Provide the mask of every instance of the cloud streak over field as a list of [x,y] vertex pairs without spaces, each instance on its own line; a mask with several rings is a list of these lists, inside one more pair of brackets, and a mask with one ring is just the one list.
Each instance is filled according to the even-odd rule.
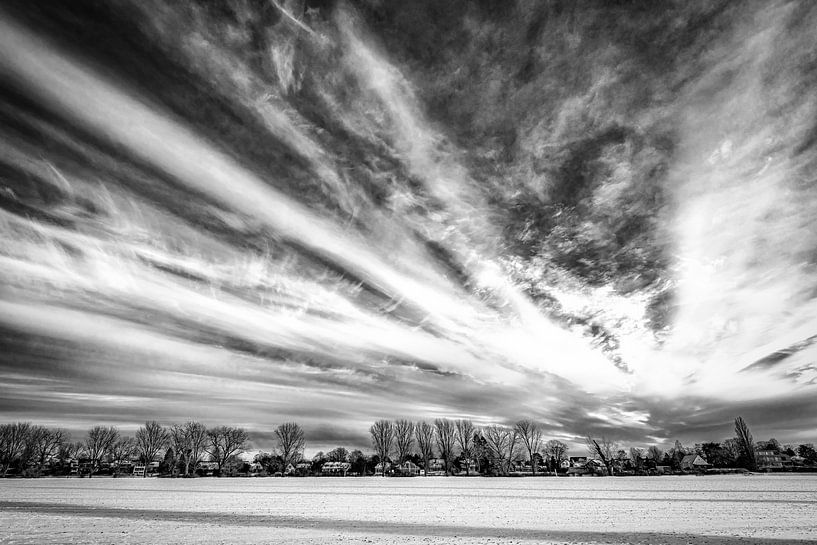
[[[779,429],[791,440],[812,438],[817,376],[817,281],[814,166],[817,105],[808,93],[816,79],[815,9],[795,3],[759,5],[740,13],[727,6],[697,6],[662,14],[587,5],[580,14],[518,4],[504,8],[459,6],[302,3],[166,6],[122,1],[105,6],[40,7],[11,2],[0,21],[0,332],[1,420],[28,419],[79,430],[99,421],[132,428],[145,419],[239,423],[263,438],[281,421],[296,419],[310,432],[311,444],[364,446],[367,426],[377,417],[468,417],[485,424],[532,416],[546,423],[550,437],[572,440],[589,431],[644,442],[682,437],[719,439],[737,413],[753,417],[757,436]],[[638,49],[628,25],[656,46],[653,54]]]

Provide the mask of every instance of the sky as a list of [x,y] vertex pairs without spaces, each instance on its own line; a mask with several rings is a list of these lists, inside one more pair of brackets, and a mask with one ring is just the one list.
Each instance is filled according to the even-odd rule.
[[113,425],[130,434],[145,420],[238,425],[250,431],[254,448],[272,448],[274,427],[295,419],[306,431],[308,449],[369,448],[368,427],[379,418],[468,418],[484,426],[529,418],[541,422],[547,438],[579,445],[588,433],[635,445],[721,440],[732,435],[734,417],[743,416],[757,437],[796,443],[817,441],[817,52],[817,8],[811,2],[593,2],[241,0],[222,3],[128,1],[66,3],[11,0],[0,11],[0,422],[24,420],[69,429],[78,437],[93,424]]

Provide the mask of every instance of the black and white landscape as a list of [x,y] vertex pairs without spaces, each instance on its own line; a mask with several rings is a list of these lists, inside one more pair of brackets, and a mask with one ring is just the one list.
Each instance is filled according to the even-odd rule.
[[[172,481],[149,481],[0,480],[0,540],[112,542],[117,537],[85,534],[90,524],[124,523],[133,543],[152,542],[139,525],[164,512],[159,542],[238,541],[291,542],[420,541],[671,542],[672,524],[655,524],[661,510],[674,511],[681,543],[688,534],[708,535],[714,543],[814,539],[816,475],[656,477],[658,465],[681,473],[684,455],[702,455],[710,470],[809,469],[817,433],[817,7],[811,1],[247,0],[168,2],[156,0],[7,0],[0,5],[0,424],[0,467],[7,476],[62,474],[45,468],[61,449],[34,457],[34,428],[55,431],[76,450],[62,453],[67,475],[118,473],[120,458],[105,447],[89,457],[88,432],[97,425],[128,438],[158,422],[166,433],[188,421],[245,432],[234,459],[251,464],[256,454],[270,453],[260,472],[273,475],[325,451],[361,452],[363,475],[387,457],[397,468],[417,447],[379,450],[372,425],[380,420],[422,422],[469,421],[482,439],[529,421],[542,436],[538,459],[521,441],[473,468],[479,474],[567,473],[569,456],[598,458],[604,473],[633,474],[632,480],[429,478],[431,484],[371,477],[339,481]],[[440,453],[437,435],[431,457],[443,459],[443,474],[460,473],[473,453],[461,445]],[[294,455],[281,457],[280,425],[295,422],[304,433]],[[257,494],[202,510],[192,495],[215,493]],[[667,504],[619,529],[604,526],[655,500]],[[380,501],[392,511],[385,531],[363,506]],[[437,496],[458,491],[474,500],[474,512]],[[749,511],[731,523],[719,502],[737,502]],[[715,463],[715,444],[738,448],[730,462]],[[565,444],[565,466],[547,453],[546,441]],[[630,465],[606,463],[604,446],[627,455]],[[508,518],[488,521],[482,493]],[[360,508],[349,516],[325,507],[333,500]],[[752,435],[734,440],[737,416],[750,425]],[[698,506],[677,512],[670,489]],[[152,456],[158,464],[172,451],[169,437]],[[50,534],[62,519],[76,536]],[[584,528],[574,509],[594,512]],[[178,446],[165,475],[177,475]],[[205,448],[191,466],[212,458]]]

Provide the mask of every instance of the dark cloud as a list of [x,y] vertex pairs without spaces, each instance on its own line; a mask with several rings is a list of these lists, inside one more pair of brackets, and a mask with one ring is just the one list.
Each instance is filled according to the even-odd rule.
[[647,2],[351,2],[247,2],[166,4],[159,2],[14,2],[3,4],[0,72],[0,420],[32,419],[76,430],[105,421],[130,429],[146,419],[241,424],[253,430],[255,446],[270,449],[277,422],[301,421],[311,445],[367,447],[366,429],[374,419],[453,417],[508,424],[523,416],[542,420],[549,435],[575,443],[588,433],[633,442],[718,439],[730,435],[733,418],[741,414],[761,436],[800,439],[813,435],[815,271],[814,104],[809,97],[817,76],[816,9],[806,2],[695,2],[656,7]]

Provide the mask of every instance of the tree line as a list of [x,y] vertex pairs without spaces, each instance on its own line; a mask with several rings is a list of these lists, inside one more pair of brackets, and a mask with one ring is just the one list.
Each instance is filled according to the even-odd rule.
[[[297,422],[286,422],[274,428],[275,448],[272,453],[260,452],[253,460],[255,467],[268,474],[287,474],[297,466],[305,473],[319,473],[326,462],[347,463],[352,473],[363,475],[397,470],[407,462],[428,470],[432,460],[442,460],[441,473],[508,475],[522,465],[535,476],[540,470],[556,473],[563,470],[568,457],[568,444],[555,439],[545,440],[542,425],[527,418],[509,426],[496,425],[476,426],[470,419],[440,419],[432,421],[378,420],[368,429],[374,454],[338,447],[326,454],[319,452],[310,460],[304,460],[305,432]],[[9,473],[30,476],[71,473],[71,462],[82,461],[79,472],[91,477],[104,467],[115,476],[124,464],[136,459],[146,465],[160,461],[160,472],[171,476],[192,477],[202,462],[210,462],[215,476],[247,468],[248,464],[238,456],[248,449],[249,434],[241,427],[225,426],[208,427],[195,421],[165,426],[149,420],[131,436],[124,435],[114,426],[93,426],[80,441],[72,441],[69,432],[23,422],[0,425],[0,468],[4,477]],[[801,457],[807,465],[817,465],[817,453],[812,445],[784,446],[773,439],[755,443],[747,424],[739,416],[735,421],[735,436],[719,443],[705,442],[686,449],[679,441],[665,452],[657,446],[625,448],[607,437],[585,437],[586,456],[599,461],[608,475],[625,473],[642,474],[663,465],[678,471],[684,456],[698,454],[715,468],[741,467],[750,470],[757,469],[756,452],[760,449]]]
[[26,476],[40,476],[47,470],[54,474],[63,474],[71,472],[71,463],[81,459],[85,463],[79,469],[89,477],[98,472],[104,462],[115,476],[123,463],[136,459],[145,464],[151,464],[161,453],[165,464],[173,475],[190,476],[197,464],[206,458],[215,463],[219,473],[228,461],[245,450],[250,435],[242,428],[229,426],[206,427],[203,423],[192,421],[165,427],[155,421],[149,421],[138,429],[133,437],[124,435],[114,426],[93,426],[81,441],[73,441],[68,431],[22,422],[0,425],[0,468],[4,477],[12,470]]

